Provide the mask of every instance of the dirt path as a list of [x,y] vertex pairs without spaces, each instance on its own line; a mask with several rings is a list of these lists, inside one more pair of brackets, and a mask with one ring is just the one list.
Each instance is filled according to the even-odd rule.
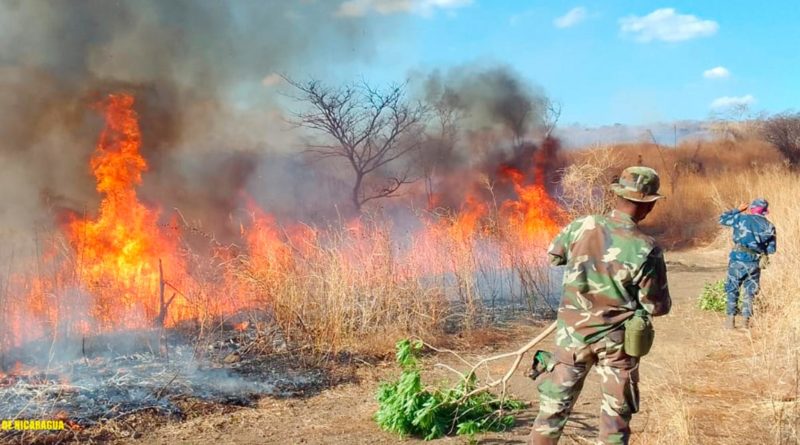
[[[740,424],[741,414],[735,411],[736,401],[753,395],[734,382],[747,376],[747,367],[740,363],[744,356],[736,346],[751,337],[743,331],[722,331],[722,315],[698,311],[695,301],[704,284],[724,277],[725,254],[721,251],[668,254],[670,285],[674,301],[672,313],[655,321],[657,336],[653,351],[641,363],[641,412],[633,420],[634,444],[679,443],[738,444],[759,443],[757,432]],[[242,409],[229,414],[209,415],[154,430],[127,444],[193,444],[198,443],[239,444],[387,444],[401,442],[398,438],[380,431],[371,418],[376,409],[374,394],[380,381],[395,375],[396,370],[388,364],[377,367],[365,367],[359,371],[360,382],[335,388],[306,399],[283,400],[263,399],[256,408]],[[599,377],[591,372],[561,443],[585,444],[596,433],[599,408]],[[509,432],[479,436],[478,444],[524,444],[537,408],[535,385],[518,371],[511,384],[511,391],[518,397],[535,403],[519,415],[517,425]],[[524,343],[542,328],[530,326],[519,328],[510,344],[499,345],[495,350],[509,350]],[[465,438],[445,438],[435,442],[443,444],[467,443]],[[476,356],[491,354],[491,348],[477,351]],[[431,371],[430,379],[445,377],[436,371]],[[496,368],[502,370],[508,364],[499,364]],[[407,438],[406,443],[418,442]]]

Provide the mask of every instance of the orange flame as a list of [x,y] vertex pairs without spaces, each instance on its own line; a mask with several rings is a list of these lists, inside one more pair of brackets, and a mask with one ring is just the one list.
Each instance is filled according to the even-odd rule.
[[73,217],[66,228],[66,234],[79,259],[79,280],[93,290],[96,297],[94,315],[96,319],[119,326],[138,327],[145,321],[141,317],[155,317],[159,309],[157,298],[160,280],[159,261],[163,260],[171,270],[183,270],[182,260],[176,255],[178,248],[177,240],[162,233],[158,226],[159,212],[148,208],[139,201],[135,188],[142,183],[142,174],[149,167],[140,153],[141,137],[132,95],[116,94],[109,96],[103,105],[106,123],[91,161],[91,169],[97,181],[96,189],[103,197],[97,218],[91,219]]
[[[0,348],[67,326],[70,333],[90,333],[94,330],[149,327],[166,312],[159,295],[165,279],[172,285],[164,299],[172,302],[163,323],[170,327],[183,320],[224,315],[243,308],[247,303],[280,297],[281,291],[297,284],[297,277],[318,273],[316,260],[336,268],[330,273],[339,274],[355,288],[363,285],[364,271],[383,268],[395,275],[430,277],[458,271],[461,276],[470,276],[479,259],[497,267],[507,267],[487,245],[508,245],[541,248],[558,230],[561,211],[545,187],[543,160],[534,158],[533,172],[523,172],[507,166],[500,169],[500,179],[512,184],[516,197],[497,202],[479,193],[469,194],[452,217],[424,220],[410,247],[400,248],[385,225],[355,219],[345,224],[342,231],[321,232],[299,223],[280,230],[274,218],[245,196],[251,219],[241,226],[241,237],[248,249],[246,265],[251,273],[243,277],[237,266],[235,249],[220,247],[226,270],[204,279],[193,268],[191,276],[186,262],[180,253],[179,233],[171,233],[159,227],[160,211],[142,204],[136,192],[149,165],[139,151],[142,140],[132,95],[118,94],[109,96],[102,105],[106,123],[90,163],[102,200],[96,217],[73,215],[62,228],[76,259],[58,264],[55,253],[45,261],[56,264],[54,278],[40,276],[19,285],[25,308],[43,322],[35,330],[26,326],[27,317],[13,307],[4,322],[12,334],[11,339],[0,336]],[[71,308],[67,288],[74,289],[76,280],[81,294],[91,294],[84,308]],[[245,322],[235,325],[235,329],[247,329]],[[162,277],[159,264],[165,265],[166,277]],[[433,195],[431,205],[441,200]],[[250,283],[258,283],[254,291]]]
[[543,178],[544,172],[537,167],[534,184],[525,185],[524,175],[518,170],[509,166],[501,166],[500,175],[511,182],[517,195],[517,199],[504,202],[501,207],[501,211],[508,219],[509,225],[521,241],[542,245],[546,245],[549,241],[559,230],[559,225],[556,219],[562,212],[545,188]]

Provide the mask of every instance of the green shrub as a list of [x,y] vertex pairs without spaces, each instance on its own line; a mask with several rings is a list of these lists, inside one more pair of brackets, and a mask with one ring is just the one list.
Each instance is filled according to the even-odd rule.
[[471,391],[476,388],[476,380],[473,374],[450,389],[431,388],[422,384],[420,373],[420,367],[417,359],[423,343],[416,341],[402,340],[396,344],[396,359],[402,370],[400,377],[395,381],[382,384],[377,395],[380,407],[374,418],[382,429],[403,436],[415,436],[430,440],[449,434],[466,435],[471,436],[480,432],[502,430],[514,425],[514,417],[505,412],[523,409],[524,403],[516,400],[501,400],[489,392],[483,392],[464,398]]
[[702,292],[698,299],[698,307],[703,310],[718,312],[724,312],[726,308],[726,293],[724,287],[724,280],[705,284]]

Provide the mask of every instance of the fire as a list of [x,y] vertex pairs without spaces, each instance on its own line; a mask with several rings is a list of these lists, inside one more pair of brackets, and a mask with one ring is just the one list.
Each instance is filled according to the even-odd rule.
[[140,152],[141,136],[133,96],[126,94],[115,94],[108,97],[103,106],[106,122],[90,164],[97,183],[96,189],[103,196],[97,218],[81,218],[73,215],[64,231],[78,258],[78,272],[81,283],[92,291],[96,299],[92,314],[96,320],[128,327],[139,327],[159,314],[158,296],[160,280],[159,261],[163,262],[170,270],[183,271],[183,262],[177,254],[179,245],[176,238],[168,236],[159,229],[159,211],[147,207],[139,201],[136,189],[142,182],[142,174],[149,167]]
[[511,182],[517,195],[517,199],[504,202],[501,207],[502,213],[507,216],[509,225],[521,241],[542,245],[546,245],[549,241],[559,230],[559,225],[556,219],[561,214],[561,210],[546,190],[543,179],[544,174],[541,170],[537,169],[534,183],[526,185],[523,173],[511,166],[502,166],[500,172],[501,176]]
[[290,263],[290,249],[282,238],[274,217],[259,207],[251,197],[245,196],[248,210],[251,216],[248,226],[240,225],[241,236],[246,242],[252,267],[256,270],[276,272]]
[[[71,213],[61,228],[70,252],[60,257],[55,248],[40,261],[48,267],[36,267],[37,272],[12,279],[19,304],[9,305],[0,330],[0,349],[42,336],[86,335],[113,330],[173,326],[184,320],[213,320],[256,304],[291,307],[319,296],[318,306],[337,288],[341,297],[358,294],[371,295],[385,284],[369,280],[415,281],[414,289],[449,281],[432,279],[457,274],[457,288],[477,292],[472,284],[478,271],[507,269],[511,263],[503,252],[510,250],[526,258],[541,255],[541,248],[558,232],[560,209],[545,187],[545,151],[534,157],[530,172],[504,165],[497,173],[505,189],[496,195],[489,188],[490,181],[484,175],[447,216],[422,216],[417,227],[407,233],[411,242],[397,240],[390,224],[382,220],[352,219],[337,227],[319,229],[299,223],[279,226],[274,216],[258,206],[250,196],[242,196],[251,218],[242,222],[240,235],[247,252],[241,256],[237,247],[218,245],[209,262],[214,266],[200,269],[194,256],[191,263],[182,255],[181,232],[164,228],[160,209],[144,204],[136,193],[149,166],[140,151],[142,139],[133,95],[113,93],[102,104],[105,124],[90,162],[101,202],[95,216]],[[248,329],[250,322],[239,322],[234,329]],[[430,203],[441,204],[441,197],[432,194]],[[297,299],[292,302],[279,302],[280,297]]]

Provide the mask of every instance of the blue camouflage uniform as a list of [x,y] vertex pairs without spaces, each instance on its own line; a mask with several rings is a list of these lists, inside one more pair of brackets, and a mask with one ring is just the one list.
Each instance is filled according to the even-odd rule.
[[[737,209],[733,209],[722,214],[719,221],[722,225],[732,227],[734,247],[730,254],[728,272],[725,287],[727,298],[726,314],[730,316],[737,315],[737,304],[739,296],[740,288],[744,290],[742,310],[743,317],[748,318],[752,315],[752,302],[759,289],[760,275],[761,271],[759,261],[762,255],[770,255],[776,253],[776,231],[774,225],[763,216],[758,214],[745,213]],[[751,209],[761,203],[761,207],[766,207],[766,200],[757,200],[752,203]]]

